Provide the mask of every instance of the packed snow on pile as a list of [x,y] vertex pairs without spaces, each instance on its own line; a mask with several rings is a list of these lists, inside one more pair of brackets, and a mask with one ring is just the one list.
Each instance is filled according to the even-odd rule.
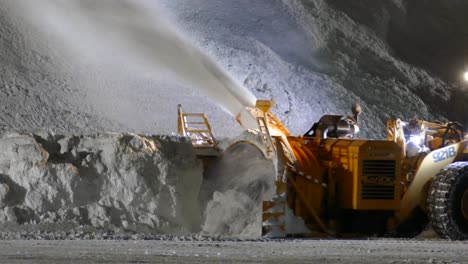
[[186,138],[166,136],[143,136],[132,134],[101,134],[85,136],[64,136],[45,134],[27,134],[9,133],[0,138],[0,224],[40,224],[69,222],[103,229],[116,227],[128,231],[164,233],[191,233],[199,231],[201,218],[198,196],[202,181],[203,169],[201,162],[196,158],[191,144]]

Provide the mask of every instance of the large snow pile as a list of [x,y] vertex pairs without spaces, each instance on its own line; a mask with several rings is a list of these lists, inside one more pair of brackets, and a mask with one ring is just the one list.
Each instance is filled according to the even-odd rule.
[[69,57],[64,54],[53,39],[49,41],[44,40],[47,36],[39,34],[25,18],[16,15],[12,6],[15,2],[8,0],[0,2],[0,119],[0,131],[18,130],[31,132],[40,129],[64,132],[87,133],[122,128],[118,121],[112,121],[95,112],[92,104],[86,98],[87,89],[79,84],[78,80],[80,75],[76,67],[73,67]]
[[9,133],[0,138],[0,217],[0,223],[37,224],[68,222],[104,229],[119,228],[128,231],[164,233],[191,233],[199,231],[201,222],[201,212],[198,202],[198,198],[203,172],[202,164],[195,156],[191,143],[184,138],[161,136],[140,136],[132,134],[102,134],[86,136],[62,136],[46,134],[25,134]]
[[[450,77],[462,69],[467,25],[464,19],[466,4],[462,1],[439,2],[402,0],[381,1],[267,0],[250,1],[172,0],[146,1],[132,1],[132,6],[142,3],[166,8],[165,12],[193,41],[211,56],[240,83],[260,98],[274,99],[277,105],[273,110],[293,133],[303,133],[324,114],[347,114],[351,105],[358,100],[363,106],[361,137],[383,137],[386,117],[395,116],[406,119],[416,117],[432,120],[452,119],[467,123],[468,115],[465,108],[468,93],[452,84],[455,79]],[[180,62],[183,76],[161,79],[161,73],[143,74],[129,64],[104,61],[82,53],[70,54],[65,51],[70,40],[58,38],[52,27],[33,22],[24,12],[17,12],[14,4],[21,2],[34,11],[38,3],[32,0],[8,1],[0,3],[0,49],[0,79],[0,129],[32,130],[39,127],[60,132],[121,131],[166,134],[176,129],[171,124],[177,103],[182,103],[188,111],[207,112],[216,135],[233,136],[241,132],[235,120],[218,107],[219,99],[208,98],[194,83],[181,84],[180,80],[192,75],[184,62]],[[104,23],[114,8],[105,9],[104,4],[115,5],[112,1],[100,3],[94,11],[105,10]],[[67,31],[79,44],[81,35],[88,36],[93,33]],[[126,12],[120,12],[116,21],[126,26]],[[82,11],[68,11],[74,15],[63,25],[69,25]],[[96,27],[97,35],[105,41],[106,33],[100,34],[102,27]],[[138,9],[132,8],[129,12],[134,18]],[[115,29],[116,24],[107,24]],[[152,38],[146,41],[157,43]],[[147,28],[141,25],[143,33]]]
[[[468,92],[455,85],[456,79],[441,78],[437,71],[428,71],[449,66],[447,62],[439,63],[442,56],[433,56],[436,50],[438,54],[466,54],[463,45],[468,26],[461,10],[466,11],[466,3],[459,1],[444,2],[403,0],[379,1],[272,0],[215,2],[208,0],[185,1],[181,0],[164,1],[175,14],[180,24],[202,46],[214,56],[260,98],[273,98],[278,104],[273,110],[294,133],[303,133],[324,114],[340,114],[349,113],[350,106],[357,101],[363,105],[363,114],[361,118],[361,137],[380,138],[384,136],[386,118],[394,116],[407,119],[416,117],[429,120],[443,120],[447,118],[460,121],[468,125],[468,117],[466,107]],[[456,74],[463,70],[460,65],[461,55],[450,68]],[[447,35],[452,39],[457,38],[452,44],[446,43]]]

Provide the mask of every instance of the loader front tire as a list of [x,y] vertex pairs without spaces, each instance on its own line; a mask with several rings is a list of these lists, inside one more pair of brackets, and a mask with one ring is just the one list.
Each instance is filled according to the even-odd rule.
[[468,239],[468,162],[457,162],[447,166],[438,173],[434,178],[429,190],[428,203],[429,218],[434,229],[437,234],[442,237],[454,240],[463,240]]

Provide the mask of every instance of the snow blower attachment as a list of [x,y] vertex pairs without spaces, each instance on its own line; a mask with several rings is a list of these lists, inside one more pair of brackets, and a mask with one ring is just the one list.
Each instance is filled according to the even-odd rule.
[[414,235],[423,230],[428,219],[437,233],[442,237],[454,239],[468,239],[468,142],[460,124],[452,122],[444,124],[416,120],[405,122],[398,119],[389,119],[387,123],[387,140],[355,139],[359,129],[357,122],[361,109],[359,105],[353,105],[351,116],[325,115],[304,136],[293,136],[269,110],[273,105],[272,101],[259,100],[255,107],[246,107],[237,117],[238,122],[246,129],[255,130],[262,138],[266,156],[274,161],[277,175],[273,175],[276,185],[275,197],[263,203],[263,235],[270,237],[305,236],[334,237],[371,235],[390,233],[407,236]]

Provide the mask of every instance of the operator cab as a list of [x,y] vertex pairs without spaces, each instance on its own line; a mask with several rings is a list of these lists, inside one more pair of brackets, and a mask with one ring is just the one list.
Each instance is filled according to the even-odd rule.
[[429,153],[431,151],[462,141],[464,138],[463,126],[457,122],[449,122],[445,124],[441,123],[433,123],[424,121],[422,120],[414,119],[407,122],[403,122],[403,129],[407,145],[406,143],[407,156],[411,157],[423,152]]

